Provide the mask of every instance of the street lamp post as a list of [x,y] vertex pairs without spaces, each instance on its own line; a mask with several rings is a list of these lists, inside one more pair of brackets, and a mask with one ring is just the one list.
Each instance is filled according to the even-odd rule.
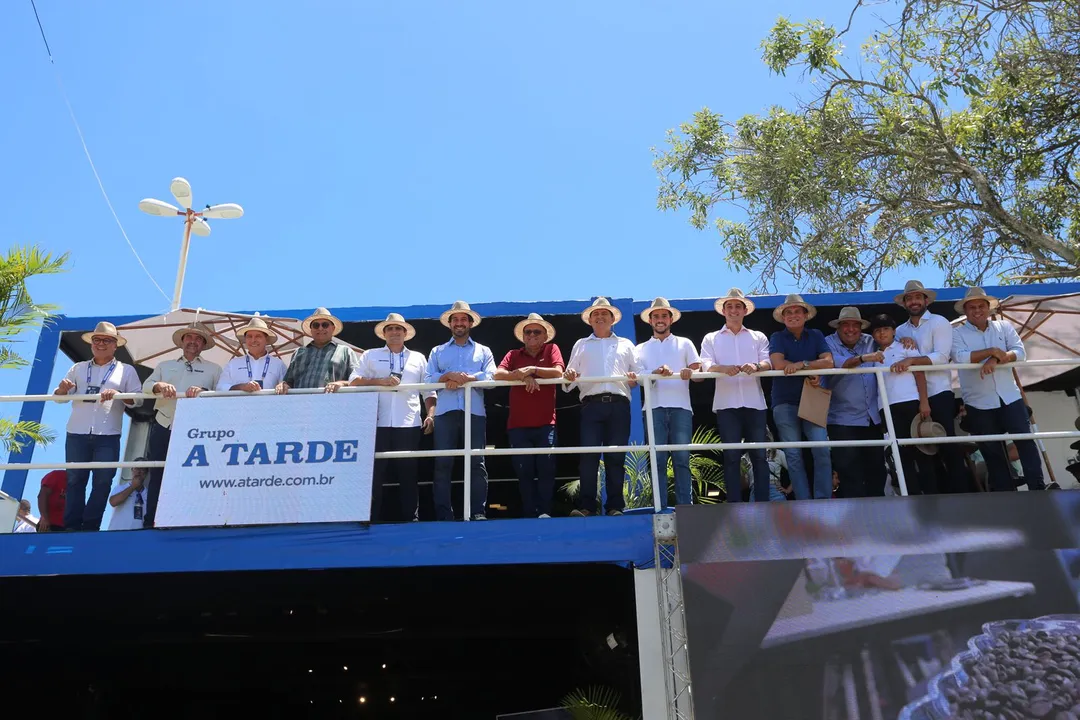
[[170,186],[171,193],[183,210],[169,203],[157,199],[147,198],[139,202],[139,209],[150,215],[170,217],[175,216],[184,216],[184,229],[178,269],[171,310],[179,309],[191,236],[192,232],[201,237],[210,236],[210,228],[206,218],[223,219],[233,219],[243,217],[244,211],[240,205],[231,203],[208,205],[201,211],[194,211],[191,207],[192,193],[190,183],[181,176],[173,180]]

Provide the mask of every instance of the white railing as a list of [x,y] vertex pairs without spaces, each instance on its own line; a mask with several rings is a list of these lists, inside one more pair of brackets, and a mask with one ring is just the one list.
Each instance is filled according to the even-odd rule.
[[[471,444],[471,422],[464,422],[464,447],[460,449],[378,452],[373,454],[376,459],[443,457],[464,457],[463,518],[470,519],[471,497],[471,459],[473,455],[500,456],[648,451],[655,512],[663,510],[667,496],[666,475],[661,479],[655,453],[681,450],[700,451],[834,447],[889,446],[891,450],[901,494],[907,496],[908,490],[900,454],[900,446],[959,443],[1080,438],[1080,431],[1044,431],[1021,434],[974,435],[919,439],[897,438],[884,379],[890,367],[860,367],[851,369],[834,368],[800,371],[787,376],[783,371],[772,370],[753,373],[757,377],[787,377],[862,374],[876,374],[888,435],[888,439],[828,441],[656,444],[652,413],[653,380],[673,380],[679,376],[638,375],[648,437],[645,445],[637,445],[531,448],[490,448],[472,449]],[[0,463],[2,470],[86,469],[109,468],[161,468],[166,464],[162,461],[139,462],[27,463]],[[389,392],[410,392],[445,389],[444,383],[402,384],[393,387],[371,386],[339,388],[338,393]],[[70,402],[76,400],[98,399],[101,395],[49,395],[0,396],[0,402]],[[521,381],[491,381],[472,382],[464,385],[464,415],[471,418],[472,394],[467,390],[523,385]],[[998,368],[1019,368],[1037,366],[1080,366],[1080,359],[1052,359],[999,364]],[[909,370],[917,372],[947,372],[982,368],[982,363],[912,366]],[[275,390],[262,390],[250,393],[243,391],[209,391],[200,393],[199,398],[276,395]],[[626,378],[598,377],[579,377],[573,383],[578,384],[629,382]],[[160,400],[161,396],[141,393],[116,393],[113,400],[138,399]],[[694,372],[692,378],[724,380],[733,377],[723,373]],[[536,379],[541,385],[570,385],[564,378]],[[322,388],[289,389],[288,394],[323,394]],[[189,399],[178,395],[177,400]]]

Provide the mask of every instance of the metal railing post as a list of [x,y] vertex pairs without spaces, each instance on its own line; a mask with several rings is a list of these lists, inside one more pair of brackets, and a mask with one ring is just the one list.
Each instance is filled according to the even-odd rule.
[[642,384],[643,405],[647,434],[647,444],[650,463],[650,469],[652,485],[654,512],[660,512],[666,505],[667,495],[666,468],[665,464],[663,483],[661,481],[655,447],[656,443],[651,395],[655,381],[647,378]]
[[908,496],[907,486],[900,453],[900,447],[897,442],[897,437],[891,411],[883,372],[890,372],[889,368],[882,368],[875,373],[882,403],[882,412],[885,418],[897,476],[902,496]]
[[471,464],[472,450],[471,445],[472,437],[471,426],[472,390],[468,382],[464,386],[464,411],[465,417],[463,438],[464,442],[464,450],[463,459],[464,463],[463,476],[463,519],[470,522],[472,518],[471,505],[471,479],[472,471]]

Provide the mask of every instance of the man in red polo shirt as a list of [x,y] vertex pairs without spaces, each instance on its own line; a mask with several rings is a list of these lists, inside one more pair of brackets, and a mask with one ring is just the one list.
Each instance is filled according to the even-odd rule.
[[[552,341],[555,335],[553,326],[536,313],[515,325],[514,334],[524,347],[506,353],[494,375],[494,380],[522,380],[525,385],[511,387],[508,433],[511,446],[517,448],[531,448],[554,447],[556,442],[555,413],[556,385],[539,385],[536,379],[561,377],[565,366],[560,350]],[[555,460],[552,454],[514,456],[514,464],[518,476],[525,517],[550,518],[555,480]]]
[[38,532],[61,531],[65,529],[63,524],[66,502],[67,480],[67,470],[53,470],[42,477],[41,486],[37,499],[40,518],[38,526]]

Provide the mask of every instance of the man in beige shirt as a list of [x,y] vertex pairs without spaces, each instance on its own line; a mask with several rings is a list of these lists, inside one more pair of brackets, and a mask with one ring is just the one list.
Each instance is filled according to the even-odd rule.
[[[143,391],[162,397],[155,404],[155,419],[151,424],[148,441],[148,459],[152,461],[162,461],[166,459],[178,394],[190,398],[196,397],[202,392],[215,387],[223,370],[217,365],[200,358],[201,352],[215,345],[211,332],[202,323],[192,323],[177,330],[173,335],[173,343],[184,352],[180,358],[160,363],[143,384]],[[143,520],[144,527],[153,527],[163,473],[163,468],[152,468],[147,487],[146,509]]]

